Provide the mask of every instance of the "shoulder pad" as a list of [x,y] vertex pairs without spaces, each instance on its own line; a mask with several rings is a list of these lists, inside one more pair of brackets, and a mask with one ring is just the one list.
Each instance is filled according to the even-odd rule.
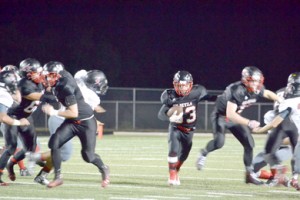
[[175,90],[173,89],[166,89],[162,94],[160,99],[162,104],[164,104],[168,105],[169,102],[174,98],[175,98]]

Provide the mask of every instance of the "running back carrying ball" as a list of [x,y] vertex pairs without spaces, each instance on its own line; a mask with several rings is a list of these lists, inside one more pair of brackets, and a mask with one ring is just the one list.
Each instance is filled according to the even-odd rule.
[[176,110],[176,115],[179,115],[183,112],[183,108],[179,106],[175,106],[171,107],[168,111],[167,114],[169,117],[173,115]]

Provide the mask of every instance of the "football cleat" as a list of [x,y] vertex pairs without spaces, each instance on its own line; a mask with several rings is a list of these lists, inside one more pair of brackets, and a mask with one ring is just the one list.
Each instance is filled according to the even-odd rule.
[[1,179],[0,182],[0,186],[8,186],[9,184],[5,182],[4,183]]
[[270,178],[269,178],[265,185],[272,187],[277,186],[279,186],[279,184],[280,186],[279,179],[272,177]]
[[33,174],[29,173],[29,172],[27,168],[23,168],[25,169],[20,169],[20,176],[30,176]]
[[298,180],[293,178],[290,180],[289,179],[288,186],[294,187],[296,190],[300,190],[300,185],[298,184]]
[[57,178],[55,179],[49,183],[47,185],[48,188],[51,188],[56,187],[63,184],[63,179],[61,178]]
[[176,186],[180,185],[180,182],[178,174],[176,170],[170,170],[169,174],[168,185],[172,186]]
[[249,184],[250,183],[256,185],[260,185],[264,184],[264,182],[258,179],[256,175],[254,174],[256,173],[252,173],[246,172],[245,183]]
[[206,159],[206,158],[207,157],[202,155],[204,154],[200,153],[196,163],[196,166],[198,170],[202,170],[204,167]]
[[48,186],[49,182],[50,184],[49,180],[45,179],[47,178],[41,175],[37,176],[36,176],[34,180],[34,182],[39,183],[39,184]]
[[102,177],[102,181],[101,185],[103,188],[107,187],[110,182],[110,170],[108,166],[104,165],[100,170]]
[[15,181],[16,180],[16,176],[14,172],[14,168],[13,170],[14,164],[10,161],[9,161],[6,167],[8,174],[8,176],[11,181]]

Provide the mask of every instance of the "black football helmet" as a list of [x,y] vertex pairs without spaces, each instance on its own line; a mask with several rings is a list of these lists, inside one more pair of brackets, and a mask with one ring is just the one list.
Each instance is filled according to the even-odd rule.
[[246,87],[248,91],[248,92],[255,93],[259,93],[262,87],[263,87],[264,79],[263,73],[257,67],[253,66],[246,66],[242,71],[242,76],[241,80],[242,82]]
[[105,75],[102,71],[98,70],[91,70],[87,72],[86,76],[84,81],[87,87],[95,92],[96,94],[101,95],[105,95],[109,86],[108,85],[108,81]]
[[60,72],[64,70],[64,66],[61,62],[55,61],[51,61],[47,63],[46,63],[43,68],[44,72],[43,72],[45,76],[45,81],[44,85],[47,87],[54,87],[56,84],[59,78],[61,77]]
[[288,78],[287,85],[285,91],[285,98],[291,97],[300,96],[300,72],[293,72],[295,73],[290,74]]
[[16,92],[17,88],[17,78],[14,72],[12,71],[3,71],[1,72],[0,73],[0,87],[5,88],[9,93],[14,94]]
[[176,92],[179,96],[186,96],[191,92],[193,85],[193,78],[191,74],[189,72],[185,71],[179,71],[174,75],[173,80],[173,82],[174,88]]
[[43,69],[39,61],[35,59],[31,58],[28,58],[20,62],[19,69],[21,77],[26,77],[36,83],[41,83],[44,81],[43,77],[41,73]]

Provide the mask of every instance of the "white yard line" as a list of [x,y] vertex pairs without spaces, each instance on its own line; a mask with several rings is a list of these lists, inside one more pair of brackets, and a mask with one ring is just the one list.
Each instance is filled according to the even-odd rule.
[[72,198],[73,199],[67,198],[51,198],[39,197],[41,198],[35,197],[28,197],[28,198],[23,196],[17,197],[19,196],[9,197],[1,196],[0,199],[6,199],[21,200],[96,200],[94,199],[85,199],[87,198],[81,199],[74,199]]

